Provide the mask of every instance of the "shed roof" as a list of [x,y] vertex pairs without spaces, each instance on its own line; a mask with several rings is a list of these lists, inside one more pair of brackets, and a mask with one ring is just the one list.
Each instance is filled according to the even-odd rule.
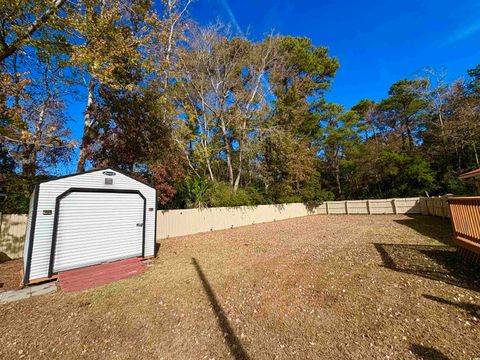
[[154,187],[144,181],[138,179],[114,167],[106,167],[102,168],[93,168],[87,171],[81,172],[55,177],[40,181],[39,184],[44,183],[51,182],[62,179],[81,175],[94,172],[105,171],[112,171],[120,174],[130,178],[151,188],[155,189]]

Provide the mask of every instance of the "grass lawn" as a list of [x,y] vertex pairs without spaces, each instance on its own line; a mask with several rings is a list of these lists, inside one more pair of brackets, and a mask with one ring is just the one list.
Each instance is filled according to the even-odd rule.
[[293,359],[469,359],[480,356],[480,271],[464,265],[450,244],[450,227],[447,221],[429,217],[397,216],[314,216],[160,241],[159,256],[144,275],[78,293],[54,293],[0,306],[0,358],[63,359]]

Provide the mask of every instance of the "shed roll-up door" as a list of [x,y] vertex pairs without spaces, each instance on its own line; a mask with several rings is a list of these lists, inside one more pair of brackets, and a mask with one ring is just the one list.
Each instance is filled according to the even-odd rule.
[[143,237],[144,200],[139,194],[131,193],[104,193],[72,192],[60,201],[53,272],[55,272],[131,257],[142,255]]

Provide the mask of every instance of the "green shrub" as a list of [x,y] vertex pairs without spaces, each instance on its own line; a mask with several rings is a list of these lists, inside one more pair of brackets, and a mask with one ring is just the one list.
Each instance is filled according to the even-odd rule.
[[177,188],[177,193],[173,201],[168,207],[172,209],[177,208],[220,207],[251,206],[269,204],[294,203],[304,203],[307,207],[312,208],[321,205],[324,200],[333,200],[333,193],[323,190],[318,181],[311,181],[303,184],[300,190],[295,191],[289,186],[284,183],[276,183],[269,187],[267,192],[262,184],[255,184],[233,191],[232,186],[226,182],[212,182],[205,178],[193,177],[186,177]]
[[207,203],[209,207],[230,207],[248,205],[254,205],[247,191],[240,188],[236,190],[238,191],[233,191],[232,187],[227,183],[223,182],[213,183],[206,193]]
[[8,214],[28,214],[30,197],[35,187],[39,182],[48,178],[49,177],[43,176],[27,177],[15,174],[3,174],[1,180],[0,189],[0,193],[4,194],[7,196],[0,198],[0,212]]
[[272,203],[270,199],[267,196],[263,187],[254,186],[250,186],[246,188],[245,189],[252,204],[258,205],[261,204],[270,204]]
[[301,194],[301,201],[308,207],[306,208],[312,209],[321,205],[325,201],[330,201],[334,200],[334,196],[333,192],[321,189],[320,187],[306,187]]
[[208,179],[204,178],[200,178],[196,176],[187,176],[181,184],[177,190],[177,194],[174,199],[174,207],[183,208],[196,208],[201,207],[208,206],[207,196],[207,192],[210,188],[212,184]]

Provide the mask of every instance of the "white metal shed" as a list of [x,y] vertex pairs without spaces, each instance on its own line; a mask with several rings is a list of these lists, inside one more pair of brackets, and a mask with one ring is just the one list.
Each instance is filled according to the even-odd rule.
[[156,234],[156,193],[155,189],[113,168],[94,170],[45,181],[37,185],[31,197],[24,251],[24,284],[50,279],[61,271],[133,257],[149,257],[154,255]]

